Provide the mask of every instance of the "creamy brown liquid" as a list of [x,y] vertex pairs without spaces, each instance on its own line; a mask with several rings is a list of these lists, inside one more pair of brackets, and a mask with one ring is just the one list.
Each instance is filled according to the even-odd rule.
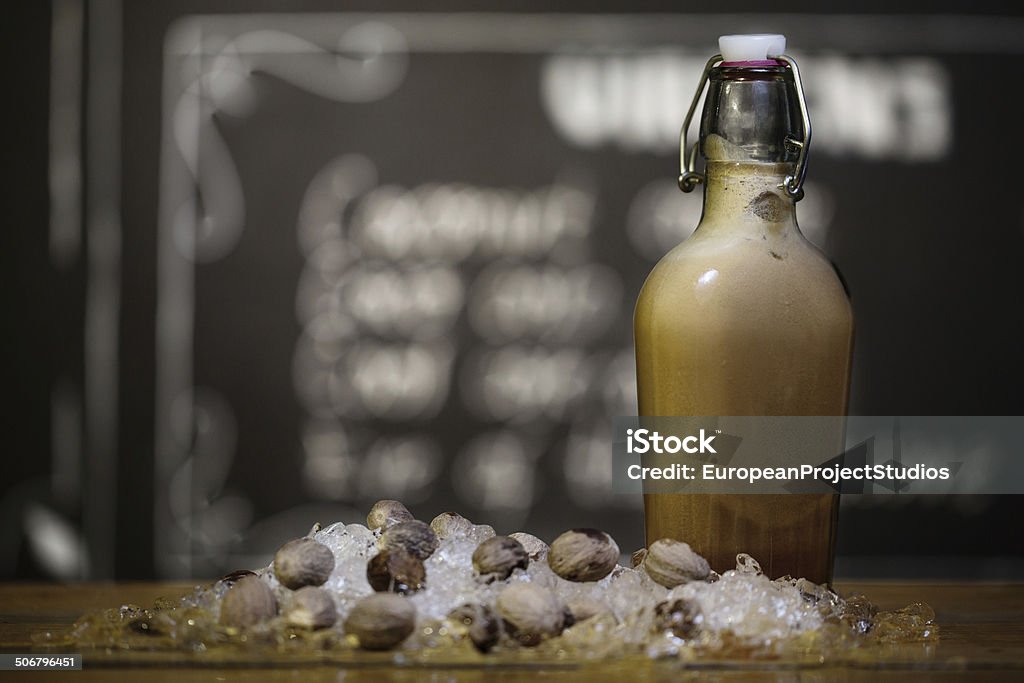
[[[831,264],[798,232],[793,204],[778,187],[791,167],[776,164],[709,162],[704,216],[696,233],[663,257],[647,279],[637,303],[634,319],[640,416],[846,415],[853,320],[848,298]],[[750,553],[771,577],[788,574],[824,583],[831,580],[838,501],[837,495],[777,495],[647,494],[644,501],[647,544],[665,536],[686,541],[719,571],[735,568],[736,553]]]

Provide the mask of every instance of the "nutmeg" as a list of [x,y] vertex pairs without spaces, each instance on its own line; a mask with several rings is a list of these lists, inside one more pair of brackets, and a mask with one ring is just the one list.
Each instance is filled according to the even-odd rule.
[[326,546],[310,538],[306,537],[290,541],[282,546],[275,555],[273,564],[274,572],[281,584],[291,589],[297,589],[309,585],[322,585],[329,577],[335,566],[334,553]]
[[465,604],[453,610],[448,614],[447,618],[456,624],[458,628],[465,629],[465,632],[478,651],[485,653],[489,652],[498,642],[501,632],[501,621],[489,606],[476,604]]
[[393,592],[401,594],[413,593],[423,588],[426,582],[426,571],[422,560],[400,548],[388,550],[382,550],[367,562],[367,579],[372,588],[378,592]]
[[619,557],[619,548],[611,536],[604,532],[596,529],[573,529],[562,534],[552,543],[548,555],[548,564],[555,573],[564,579],[581,582],[597,581],[605,577],[616,567]]
[[705,580],[710,575],[710,567],[707,560],[692,550],[688,544],[674,539],[665,538],[658,540],[651,544],[642,562],[642,566],[648,575],[657,583],[667,588],[673,588],[686,582]]
[[655,607],[655,612],[652,627],[652,631],[669,631],[678,638],[690,638],[699,631],[701,618],[700,607],[692,601],[684,599],[675,599],[660,602]]
[[384,499],[376,502],[370,510],[367,516],[367,527],[372,530],[385,529],[396,524],[407,521],[412,521],[414,517],[404,504],[396,500]]
[[439,539],[446,539],[450,537],[467,535],[472,530],[474,525],[471,521],[459,514],[454,512],[443,512],[435,517],[431,522],[430,527],[436,534]]
[[408,599],[392,593],[375,593],[362,599],[353,607],[344,624],[345,632],[354,636],[361,648],[369,650],[385,650],[393,648],[405,640],[415,628],[416,610]]
[[539,560],[547,554],[549,550],[549,546],[541,539],[531,534],[524,532],[514,532],[508,536],[520,542],[531,561]]
[[472,560],[474,568],[481,576],[491,580],[503,580],[508,578],[515,569],[526,569],[529,563],[529,558],[523,546],[515,539],[504,536],[495,536],[481,543],[473,553]]
[[604,603],[593,598],[583,597],[577,597],[572,599],[567,603],[567,607],[572,617],[573,624],[577,624],[592,618],[605,615],[612,615],[611,609]]
[[321,587],[313,586],[306,586],[295,591],[285,614],[285,619],[289,624],[303,628],[316,629],[328,628],[336,622],[337,616],[335,602],[330,592]]
[[236,581],[226,593],[221,603],[220,616],[220,623],[226,626],[238,628],[246,628],[273,617],[277,614],[277,602],[272,590],[262,579],[254,575],[248,575]]
[[533,646],[539,644],[543,639],[559,635],[563,629],[565,622],[565,607],[553,592],[536,584],[526,583],[514,583],[505,589],[498,597],[495,604],[497,610],[507,625],[509,633],[524,646]]
[[421,560],[426,560],[438,548],[439,540],[435,532],[426,523],[416,520],[412,520],[398,523],[385,529],[378,541],[378,547],[382,550],[402,550],[413,555]]

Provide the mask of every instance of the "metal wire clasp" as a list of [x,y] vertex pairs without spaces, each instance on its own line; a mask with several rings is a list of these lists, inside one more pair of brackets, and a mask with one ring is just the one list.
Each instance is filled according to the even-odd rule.
[[680,135],[680,175],[678,181],[680,189],[685,193],[691,192],[697,185],[705,181],[704,174],[696,172],[696,160],[698,144],[694,143],[691,148],[688,142],[688,131],[694,114],[697,108],[707,83],[711,69],[724,58],[720,54],[716,54],[708,60],[705,66],[697,89],[683,123]]
[[[679,187],[684,192],[690,192],[699,184],[705,182],[705,175],[696,171],[698,144],[688,145],[688,130],[709,78],[710,72],[715,65],[723,60],[722,55],[716,54],[708,60],[704,68],[698,87],[685,118],[680,134],[680,175],[678,181]],[[792,70],[804,132],[803,140],[787,138],[786,143],[797,147],[799,151],[794,173],[785,178],[782,189],[796,202],[805,196],[802,187],[806,173],[807,155],[811,139],[811,126],[799,69],[795,61],[787,55],[780,55],[775,58],[785,62]]]

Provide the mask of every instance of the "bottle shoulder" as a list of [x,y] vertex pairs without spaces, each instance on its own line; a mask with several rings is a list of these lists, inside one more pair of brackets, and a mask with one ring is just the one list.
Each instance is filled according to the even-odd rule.
[[637,316],[653,314],[658,308],[677,309],[681,306],[706,309],[808,306],[828,307],[851,316],[846,290],[833,264],[795,229],[776,234],[755,232],[717,235],[702,234],[699,228],[692,236],[672,249],[654,266],[640,292],[636,312]]

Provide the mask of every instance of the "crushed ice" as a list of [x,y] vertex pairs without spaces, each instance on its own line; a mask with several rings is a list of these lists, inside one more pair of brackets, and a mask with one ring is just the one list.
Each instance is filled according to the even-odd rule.
[[[819,644],[842,645],[876,633],[879,640],[926,640],[937,636],[934,615],[926,605],[915,605],[893,612],[880,612],[859,595],[845,600],[826,587],[800,579],[768,579],[750,556],[738,555],[737,568],[698,582],[691,582],[669,590],[652,581],[644,570],[620,566],[602,580],[588,583],[570,582],[552,573],[544,555],[532,561],[526,570],[517,569],[506,581],[483,582],[474,571],[471,556],[480,543],[496,534],[490,526],[474,525],[465,532],[442,539],[438,548],[425,562],[427,587],[408,596],[417,609],[417,630],[401,647],[422,652],[466,644],[444,627],[446,615],[465,604],[492,605],[503,588],[513,582],[533,582],[552,590],[563,604],[586,598],[607,607],[609,613],[577,623],[533,652],[599,658],[642,652],[654,657],[694,655],[697,650],[721,651],[728,647],[742,651],[776,653],[788,642],[800,642],[805,648],[809,637],[819,637]],[[232,641],[216,623],[225,584],[219,581],[184,598],[171,610],[108,611],[104,617],[93,615],[80,621],[73,634],[78,644],[129,647],[141,619],[152,621],[154,633],[162,628],[174,645],[195,649]],[[335,597],[339,616],[336,628],[300,637],[320,648],[346,645],[341,625],[357,601],[373,592],[366,578],[366,564],[377,552],[379,534],[360,524],[336,523],[321,529],[314,528],[310,535],[335,553],[335,569],[324,585]],[[687,639],[656,628],[656,605],[682,599],[699,606],[699,636]],[[295,648],[296,635],[277,619],[261,628],[264,636]],[[256,572],[277,594],[282,605],[290,592],[277,582],[271,565]]]

